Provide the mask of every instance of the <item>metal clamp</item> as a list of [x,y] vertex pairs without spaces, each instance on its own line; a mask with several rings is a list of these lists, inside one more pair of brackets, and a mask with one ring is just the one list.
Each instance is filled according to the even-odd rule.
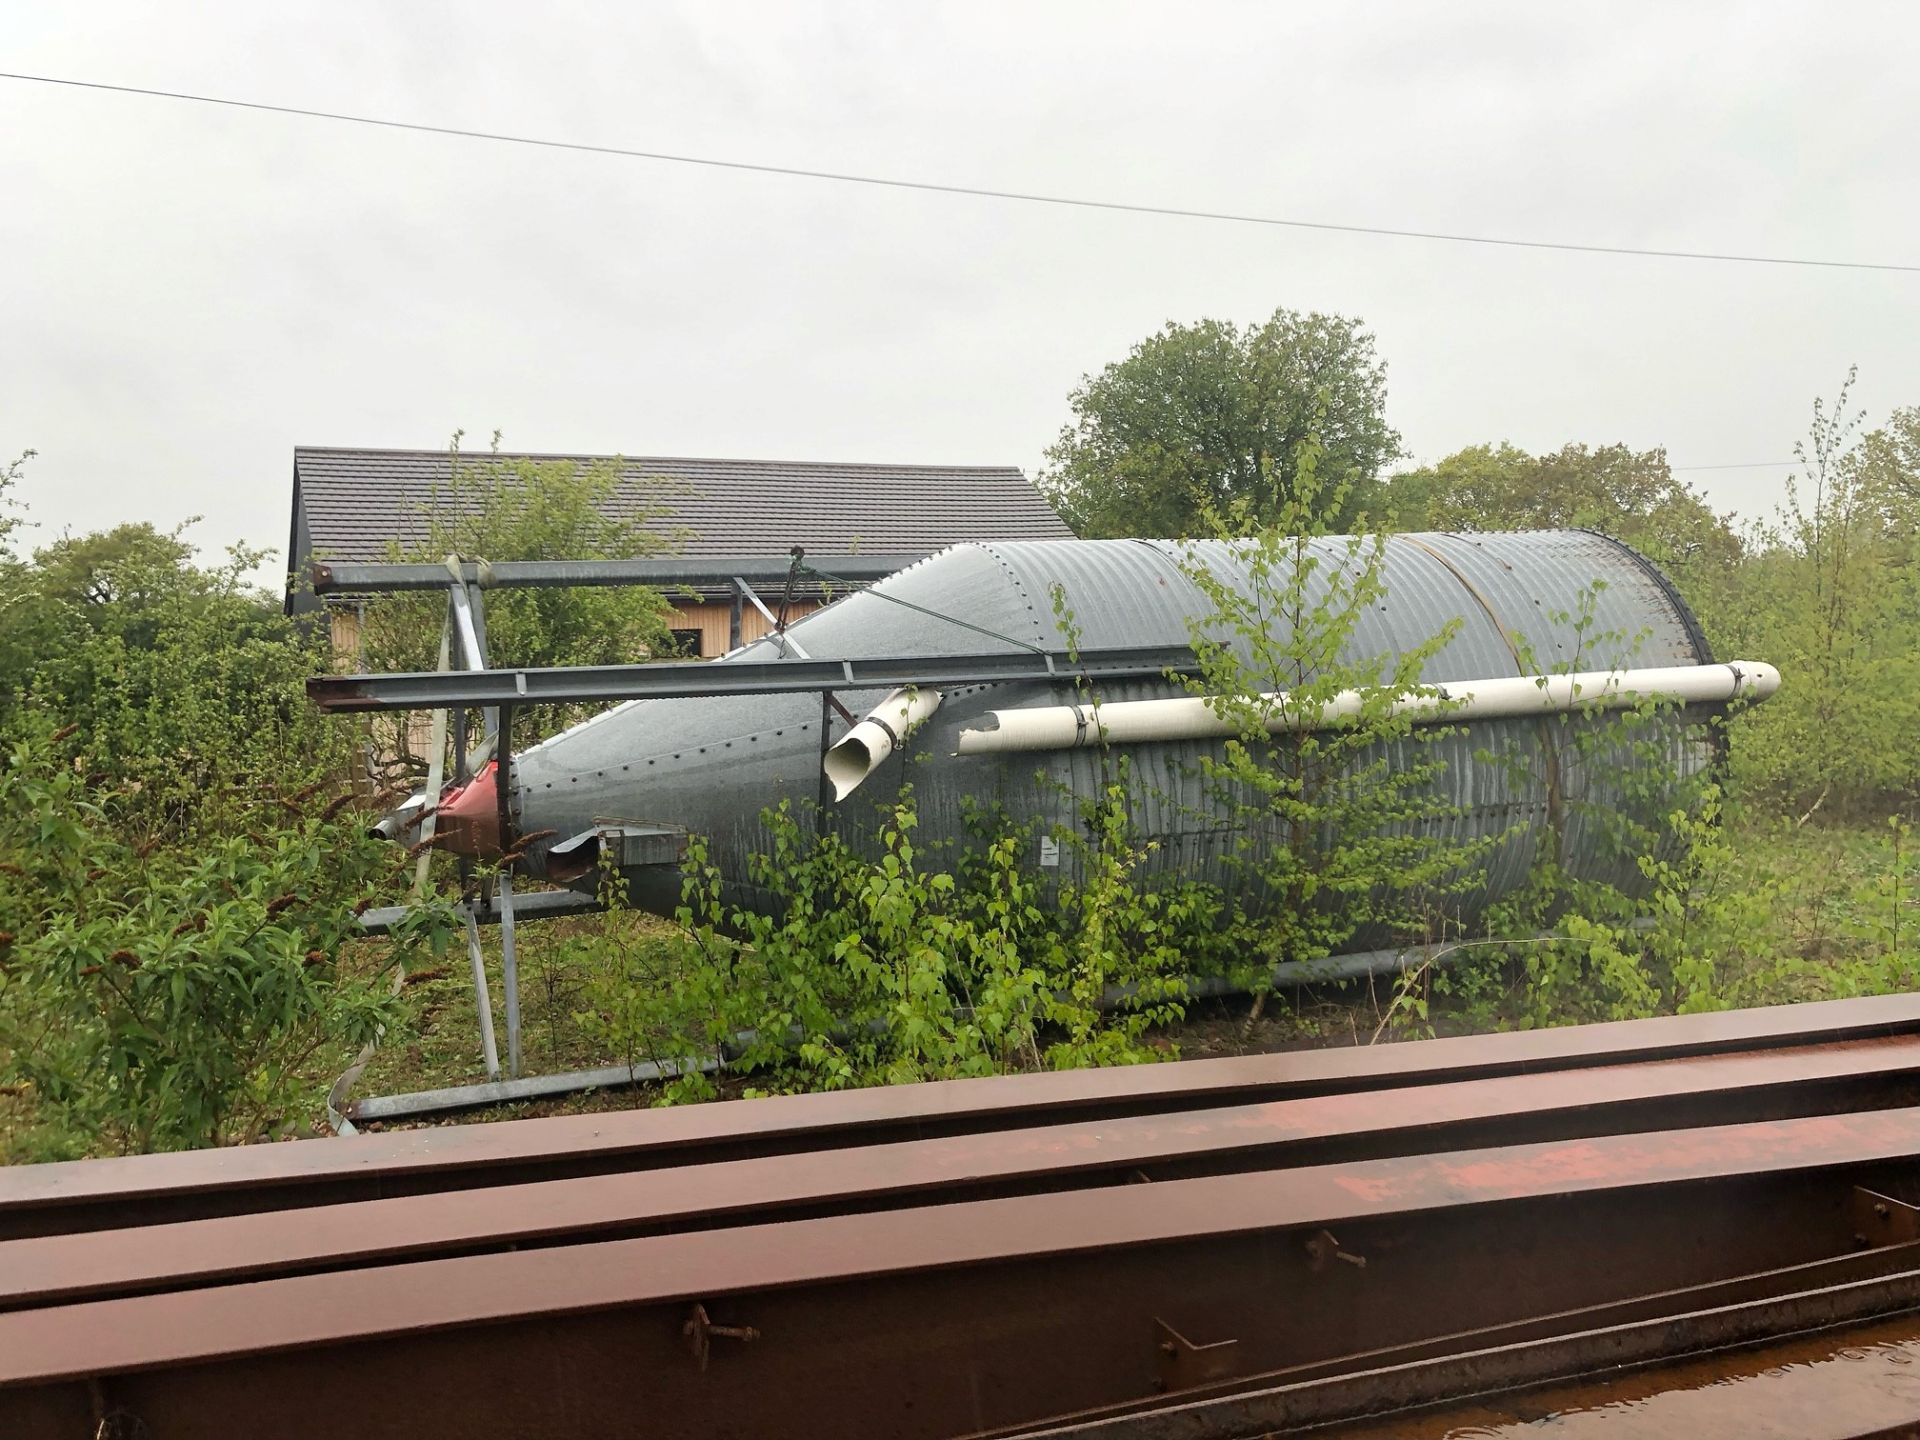
[[1154,1324],[1159,1337],[1155,1350],[1156,1375],[1154,1388],[1160,1392],[1175,1391],[1227,1377],[1232,1372],[1237,1354],[1238,1339],[1230,1339],[1204,1344],[1195,1344],[1163,1320],[1156,1318]]
[[681,1329],[699,1368],[703,1373],[708,1367],[711,1350],[711,1341],[713,1337],[729,1338],[747,1342],[760,1338],[760,1332],[754,1327],[719,1325],[712,1324],[703,1303],[695,1303]]
[[1332,1261],[1336,1261],[1363,1270],[1367,1264],[1365,1257],[1341,1249],[1337,1240],[1329,1231],[1322,1229],[1308,1239],[1305,1246],[1310,1270],[1316,1273],[1324,1271]]
[[1872,1190],[1856,1186],[1849,1195],[1847,1217],[1855,1246],[1867,1248],[1920,1241],[1920,1208]]

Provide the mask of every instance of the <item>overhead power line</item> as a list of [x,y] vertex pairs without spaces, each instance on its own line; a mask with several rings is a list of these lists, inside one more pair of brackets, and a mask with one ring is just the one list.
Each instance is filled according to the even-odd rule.
[[1330,222],[944,183],[640,149],[495,132],[197,94],[31,74],[0,72],[0,79],[185,102],[489,142],[847,184],[1073,208],[1293,229],[1573,253],[1762,265],[1910,273],[1920,273],[1920,264],[1901,264],[1568,242]]

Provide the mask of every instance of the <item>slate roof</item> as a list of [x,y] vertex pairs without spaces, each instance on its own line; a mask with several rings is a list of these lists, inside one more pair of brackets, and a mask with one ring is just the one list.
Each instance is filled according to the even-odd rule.
[[[1072,534],[1029,480],[1017,468],[758,461],[672,457],[627,457],[613,507],[630,515],[664,509],[658,528],[687,531],[680,554],[781,555],[797,544],[818,552],[927,553],[964,540],[1067,539]],[[450,460],[446,452],[298,447],[294,459],[294,507],[295,565],[303,568],[311,555],[350,561],[385,559],[389,543],[423,540],[428,506],[449,503]],[[607,457],[535,455],[503,458],[589,462]]]

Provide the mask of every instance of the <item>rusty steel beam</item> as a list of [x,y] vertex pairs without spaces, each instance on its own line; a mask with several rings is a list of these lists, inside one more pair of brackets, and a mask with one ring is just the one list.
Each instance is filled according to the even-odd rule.
[[[1566,1347],[1574,1377],[1461,1401],[1448,1394],[1447,1403],[1342,1426],[1335,1432],[1346,1440],[1442,1440],[1462,1436],[1549,1434],[1558,1440],[1635,1435],[1647,1437],[1685,1436],[1689,1440],[1753,1440],[1757,1435],[1825,1440],[1912,1440],[1920,1431],[1920,1407],[1911,1378],[1920,1359],[1920,1319],[1911,1310],[1886,1318],[1822,1323],[1840,1297],[1810,1296],[1767,1308],[1785,1322],[1784,1333],[1764,1323],[1744,1326],[1738,1349],[1707,1343],[1712,1334],[1693,1323],[1663,1327],[1658,1340],[1693,1345],[1639,1364],[1588,1368],[1578,1363],[1579,1347]],[[1877,1313],[1877,1304],[1896,1295],[1857,1295],[1847,1307]]]
[[838,1213],[1365,1158],[1887,1107],[1920,1101],[1920,1038],[1893,1037],[1771,1052],[1698,1057],[1332,1096],[739,1160],[98,1231],[13,1240],[0,1249],[0,1310],[28,1305],[509,1247],[762,1222],[799,1214]]
[[[1920,1242],[1907,1242],[1585,1307],[1359,1353],[1326,1361],[1192,1385],[1178,1390],[1177,1408],[1185,1414],[1169,1417],[1168,1429],[1176,1433],[1202,1415],[1223,1413],[1213,1402],[1349,1376],[1529,1345],[1537,1341],[1594,1332],[1831,1289],[1920,1271]],[[1110,1423],[1170,1409],[1165,1393],[1157,1393],[1144,1399],[1045,1420],[1036,1428],[1025,1424],[971,1434],[966,1440],[1028,1440],[1037,1436],[1129,1435],[1128,1427]],[[1441,1426],[1435,1435],[1452,1432]]]
[[1231,1374],[1326,1362],[1455,1333],[1843,1255],[1856,1247],[1859,1185],[1884,1193],[1915,1180],[1920,1113],[1901,1109],[1115,1186],[429,1260],[0,1314],[0,1432],[35,1440],[110,1407],[161,1433],[190,1433],[216,1415],[223,1433],[400,1435],[429,1432],[601,1435],[644,1416],[653,1429],[715,1433],[910,1437],[1027,1424]]
[[1905,995],[1434,1041],[927,1084],[702,1106],[445,1127],[356,1138],[0,1169],[0,1240],[66,1231],[150,1224],[275,1208],[551,1179],[945,1135],[991,1132],[1042,1123],[1101,1119],[1516,1074],[1541,1074],[1668,1057],[1776,1049],[1887,1035],[1920,1035],[1920,996]]
[[[1025,1440],[1239,1440],[1243,1437],[1314,1432],[1345,1422],[1398,1418],[1399,1423],[1380,1433],[1404,1440],[1413,1434],[1495,1433],[1486,1426],[1486,1398],[1526,1392],[1519,1412],[1533,1418],[1586,1410],[1606,1398],[1592,1383],[1597,1376],[1629,1378],[1623,1397],[1634,1403],[1640,1435],[1678,1433],[1656,1427],[1685,1420],[1648,1407],[1665,1371],[1680,1389],[1724,1383],[1725,1374],[1805,1367],[1813,1357],[1903,1340],[1912,1353],[1920,1304],[1920,1270],[1906,1269],[1890,1274],[1587,1331],[1451,1354],[1237,1396],[1153,1407],[1122,1417],[1007,1429],[996,1433]],[[1824,1378],[1819,1434],[1827,1440],[1892,1440],[1920,1433],[1920,1404],[1902,1371],[1910,1360],[1903,1356],[1885,1386],[1861,1403],[1862,1367],[1852,1365]],[[1786,1435],[1810,1432],[1774,1427],[1762,1396],[1738,1408],[1739,1422],[1718,1433]],[[1462,1395],[1478,1398],[1461,1429],[1445,1413],[1422,1417],[1416,1432],[1407,1414]],[[1703,1368],[1696,1357],[1769,1343],[1769,1347]],[[1541,1391],[1538,1387],[1576,1379],[1584,1383]],[[1724,1389],[1716,1399],[1721,1408],[1737,1403]]]

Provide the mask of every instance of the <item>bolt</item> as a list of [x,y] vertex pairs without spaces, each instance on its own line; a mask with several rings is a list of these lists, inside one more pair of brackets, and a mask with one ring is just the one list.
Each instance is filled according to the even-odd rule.
[[1169,1356],[1173,1356],[1177,1354],[1178,1348],[1173,1341],[1162,1341],[1159,1345],[1160,1352]]
[[1889,1207],[1883,1202],[1876,1202],[1873,1207],[1873,1211],[1876,1216],[1883,1219],[1887,1218],[1889,1214]]

